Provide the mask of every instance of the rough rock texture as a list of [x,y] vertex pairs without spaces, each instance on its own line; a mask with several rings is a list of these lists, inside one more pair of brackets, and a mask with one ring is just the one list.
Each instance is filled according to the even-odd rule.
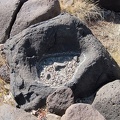
[[105,119],[95,108],[88,104],[87,104],[77,103],[79,104],[74,104],[69,107],[66,111],[64,115],[62,116],[61,120],[105,120]]
[[48,96],[46,103],[47,103],[47,108],[48,112],[57,114],[58,115],[62,116],[65,112],[68,107],[74,103],[74,98],[72,90],[70,88],[64,87],[65,88],[60,88]]
[[17,34],[23,30],[31,25],[36,24],[34,23],[39,23],[39,22],[47,20],[56,16],[59,14],[60,14],[60,8],[59,1],[57,0],[27,0],[29,1],[25,2],[20,10],[20,11],[17,16],[16,20],[12,29],[10,37],[11,36],[15,35]]
[[75,98],[82,98],[91,96],[92,94],[96,92],[98,88],[99,88],[106,83],[116,79],[120,79],[120,69],[116,62],[111,58],[109,54],[100,42],[94,37],[89,29],[78,19],[68,14],[60,14],[60,15],[50,20],[39,23],[28,28],[23,31],[7,41],[5,44],[5,51],[10,68],[11,89],[17,103],[22,107],[27,110],[39,107],[44,104],[47,96],[51,93],[56,90],[57,87],[50,87],[40,80],[39,63],[44,59],[44,55],[51,55],[55,56],[55,54],[59,53],[58,56],[66,55],[71,52],[75,52],[79,53],[80,60],[75,72],[72,78],[65,83],[60,86],[67,86],[71,88],[74,94]]
[[8,37],[9,39],[9,33],[11,29],[13,23],[16,13],[18,10],[19,9],[17,9],[20,4],[20,1],[18,0],[11,0],[13,1],[9,0],[0,0],[0,43],[6,42],[5,41]]
[[98,2],[100,6],[104,8],[118,12],[120,12],[120,0],[94,0],[96,2],[97,1],[97,4]]
[[61,120],[61,117],[57,115],[53,114],[50,114],[50,113],[46,115],[46,120]]
[[0,66],[0,78],[2,78],[5,82],[9,83],[10,81],[10,75],[9,71],[10,73],[8,66],[7,65],[4,65]]
[[22,110],[18,109],[15,108],[9,105],[5,104],[4,103],[1,107],[0,105],[0,120],[37,120],[37,118],[26,112]]
[[100,113],[104,115],[104,117],[108,120],[120,120],[120,80],[115,80],[117,81],[111,82],[102,87],[97,93],[97,94],[93,103],[93,105]]

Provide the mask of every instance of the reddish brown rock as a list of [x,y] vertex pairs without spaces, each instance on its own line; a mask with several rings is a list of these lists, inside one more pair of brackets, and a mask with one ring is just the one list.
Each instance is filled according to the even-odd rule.
[[62,116],[61,120],[105,120],[105,119],[95,108],[88,104],[84,104],[80,103],[78,104],[74,104],[69,107],[66,111],[64,115]]
[[74,99],[73,94],[71,89],[69,88],[63,87],[65,88],[61,88],[57,90],[48,96],[47,101],[47,108],[49,112],[54,113],[58,115],[63,115],[64,114],[66,109],[72,104],[74,103]]

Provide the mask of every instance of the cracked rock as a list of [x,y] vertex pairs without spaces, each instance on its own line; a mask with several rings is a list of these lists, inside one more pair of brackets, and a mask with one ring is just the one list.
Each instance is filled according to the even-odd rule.
[[0,0],[0,43],[4,43],[10,36],[10,34],[11,30],[16,18],[16,16],[20,9],[22,5],[25,0],[21,2],[21,0]]

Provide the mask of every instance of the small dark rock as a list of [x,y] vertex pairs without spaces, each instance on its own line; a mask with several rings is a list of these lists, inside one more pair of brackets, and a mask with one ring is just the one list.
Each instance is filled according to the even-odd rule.
[[46,103],[47,103],[47,109],[50,113],[54,113],[61,116],[62,115],[64,114],[66,109],[72,104],[74,103],[74,97],[71,89],[69,88],[63,87],[65,88],[60,88],[48,96]]

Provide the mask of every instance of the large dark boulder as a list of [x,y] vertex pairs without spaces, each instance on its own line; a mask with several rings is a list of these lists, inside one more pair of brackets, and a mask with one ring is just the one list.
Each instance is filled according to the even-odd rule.
[[[45,104],[46,97],[58,88],[57,86],[55,87],[50,86],[40,79],[40,72],[39,68],[40,63],[51,56],[59,57],[60,56],[65,56],[70,55],[74,53],[78,55],[79,59],[79,62],[74,74],[71,79],[69,79],[60,86],[67,86],[71,88],[74,94],[75,99],[80,98],[89,97],[94,93],[103,85],[120,77],[120,69],[116,62],[114,61],[101,43],[96,39],[88,28],[78,19],[68,14],[61,14],[54,18],[47,21],[42,22],[32,26],[18,34],[12,38],[7,40],[5,44],[5,51],[10,68],[11,89],[14,97],[19,106],[27,110],[34,109],[41,106]],[[46,59],[45,56],[49,56]]]
[[102,7],[113,11],[120,12],[120,0],[93,0],[96,2]]

